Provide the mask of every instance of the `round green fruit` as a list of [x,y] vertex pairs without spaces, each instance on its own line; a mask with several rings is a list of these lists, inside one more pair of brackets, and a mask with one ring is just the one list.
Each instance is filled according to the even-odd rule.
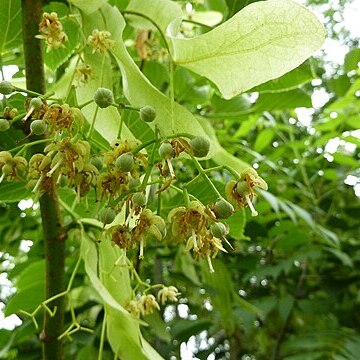
[[241,196],[243,196],[249,193],[249,186],[246,181],[239,181],[236,186],[236,189],[237,193]]
[[198,136],[191,139],[190,144],[193,151],[194,156],[197,157],[205,157],[209,152],[210,146],[210,142],[207,137],[202,136]]
[[99,219],[104,225],[109,224],[113,222],[116,216],[116,213],[113,208],[107,207],[105,208],[104,208],[99,212],[98,217]]
[[169,159],[173,157],[174,153],[174,151],[172,146],[169,142],[165,142],[161,144],[159,148],[159,154],[162,159]]
[[97,170],[101,171],[103,167],[103,163],[101,158],[99,157],[93,157],[90,159],[90,163],[97,168]]
[[225,219],[229,217],[234,213],[234,209],[233,205],[224,199],[223,198],[219,198],[215,203],[214,207],[214,211],[217,218],[221,219]]
[[115,163],[115,167],[122,172],[130,172],[134,167],[134,158],[132,153],[124,153],[118,157]]
[[10,82],[6,81],[1,81],[0,84],[0,93],[4,95],[7,95],[11,94],[14,90],[14,88]]
[[221,238],[227,235],[228,233],[228,229],[226,225],[220,222],[215,222],[217,223],[212,224],[210,228],[211,233],[214,237],[219,238]]
[[140,109],[140,116],[141,120],[145,121],[146,122],[151,122],[155,119],[156,115],[156,112],[154,108],[148,105],[146,105]]
[[97,105],[101,108],[106,108],[114,103],[114,98],[113,93],[110,89],[104,88],[99,88],[95,91],[94,96],[94,100]]
[[140,192],[137,192],[133,194],[132,199],[132,203],[134,207],[141,207],[145,206],[146,202],[146,197],[144,193]]
[[38,97],[31,99],[30,103],[30,107],[35,109],[36,110],[40,109],[43,104],[42,99]]
[[31,134],[38,135],[43,135],[46,131],[47,127],[45,123],[41,120],[35,120],[30,124],[30,128]]

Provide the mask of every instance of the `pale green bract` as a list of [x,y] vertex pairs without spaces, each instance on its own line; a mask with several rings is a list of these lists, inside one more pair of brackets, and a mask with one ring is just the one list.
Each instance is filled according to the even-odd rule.
[[316,17],[308,10],[295,2],[288,0],[269,0],[254,3],[246,7],[226,22],[207,33],[191,39],[185,39],[175,36],[171,37],[171,46],[175,63],[207,78],[216,84],[224,98],[228,99],[266,81],[279,77],[303,63],[311,54],[321,46],[325,37],[325,30]]

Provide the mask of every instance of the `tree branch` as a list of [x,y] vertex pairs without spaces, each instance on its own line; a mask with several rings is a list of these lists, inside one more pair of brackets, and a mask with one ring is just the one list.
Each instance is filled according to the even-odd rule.
[[[45,272],[46,299],[65,291],[64,280],[65,239],[66,235],[61,222],[61,215],[55,186],[52,182],[50,187],[39,200],[42,222],[44,241],[44,245],[45,263],[46,265]],[[26,79],[27,89],[44,94],[46,90],[41,42],[34,37],[39,33],[38,26],[42,16],[42,1],[34,0],[22,0],[23,38]],[[51,304],[56,308],[55,316],[51,316],[46,310],[44,317],[44,325],[42,333],[40,337],[43,342],[43,360],[58,360],[62,359],[62,344],[58,337],[63,332],[64,322],[64,297],[60,297]],[[40,144],[34,148],[34,152],[42,152],[44,144]]]

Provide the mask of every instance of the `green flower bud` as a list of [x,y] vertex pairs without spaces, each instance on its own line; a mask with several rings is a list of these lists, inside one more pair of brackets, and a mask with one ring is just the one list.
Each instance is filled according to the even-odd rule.
[[43,104],[43,102],[41,98],[37,97],[32,99],[31,98],[30,104],[30,108],[34,108],[36,110],[40,109]]
[[90,159],[90,163],[97,168],[97,170],[101,171],[103,167],[103,163],[101,158],[99,157],[93,157]]
[[210,143],[208,139],[206,137],[202,136],[198,136],[191,139],[190,144],[192,148],[194,156],[197,157],[205,157],[209,152],[210,147]]
[[113,104],[114,102],[113,92],[109,89],[105,88],[99,88],[95,91],[94,96],[94,100],[97,105],[101,108],[105,108]]
[[220,239],[228,234],[228,228],[224,223],[219,222],[212,224],[210,227],[211,234],[215,237]]
[[161,144],[159,148],[159,154],[162,159],[168,159],[172,158],[174,154],[174,150],[172,146],[169,142],[165,142]]
[[10,94],[14,91],[14,87],[13,86],[10,82],[6,81],[1,81],[0,84],[0,93],[4,95],[8,95]]
[[34,120],[30,125],[31,134],[38,135],[43,135],[46,131],[47,127],[45,123],[41,120]]
[[140,109],[140,116],[141,120],[145,121],[146,122],[151,122],[155,119],[156,115],[155,109],[152,107],[148,105],[146,105]]
[[123,172],[130,172],[134,167],[134,158],[132,153],[124,153],[118,157],[115,163],[115,167],[119,170]]
[[109,224],[113,222],[116,216],[116,213],[113,208],[107,207],[105,208],[104,208],[99,212],[98,217],[99,219],[104,225]]
[[219,198],[215,203],[214,207],[214,211],[217,218],[221,219],[225,219],[229,217],[233,214],[234,210],[234,209],[233,205],[224,199],[223,198]]
[[0,131],[7,131],[10,127],[10,122],[6,119],[0,119]]
[[145,206],[146,202],[146,197],[144,193],[140,192],[137,192],[133,194],[132,198],[131,202],[132,200],[133,207],[141,207]]

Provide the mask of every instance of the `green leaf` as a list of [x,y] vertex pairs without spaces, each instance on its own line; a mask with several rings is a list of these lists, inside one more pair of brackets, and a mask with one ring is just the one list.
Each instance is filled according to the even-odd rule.
[[26,188],[26,182],[21,182],[14,180],[16,181],[7,182],[9,181],[3,181],[0,185],[0,202],[14,202],[31,197],[31,190]]
[[191,336],[199,334],[202,330],[208,330],[212,323],[211,321],[205,319],[201,320],[195,320],[179,319],[171,326],[171,330],[174,338],[175,338],[180,342],[187,342]]
[[133,296],[129,272],[127,265],[122,263],[125,259],[121,250],[117,247],[112,246],[109,240],[105,239],[99,244],[91,240],[85,233],[82,238],[81,249],[81,254],[85,264],[85,269],[93,286],[100,296],[104,303],[108,340],[114,352],[121,358],[125,360],[140,359],[138,360],[153,359],[162,359],[143,338],[140,332],[140,321],[132,317],[124,308]]
[[186,277],[194,284],[198,286],[202,285],[201,284],[200,280],[195,268],[194,260],[188,252],[183,252],[183,247],[179,247],[179,251],[178,249],[174,262],[173,271],[178,272],[182,274]]
[[88,15],[94,12],[100,8],[109,1],[107,0],[70,0],[69,2],[76,6],[77,7],[87,15]]
[[33,311],[45,298],[45,294],[44,277],[34,282],[28,285],[28,286],[17,292],[11,297],[6,306],[5,311],[5,315],[8,316],[21,310],[28,311]]
[[[150,1],[136,0],[131,0],[126,10],[127,11],[133,11],[144,15],[149,18],[157,24],[161,30],[163,34],[166,32],[168,26],[171,22],[176,21],[179,26],[182,18],[182,10],[179,4],[175,2],[168,0],[154,0]],[[139,16],[133,16],[129,15],[128,18],[131,19],[131,25],[135,27],[149,29],[155,29],[155,27],[147,20]]]
[[227,219],[223,221],[229,225],[230,229],[229,233],[230,237],[236,240],[243,240],[245,237],[244,230],[245,232],[246,218],[246,213],[244,209],[242,209],[237,211]]
[[45,261],[44,260],[40,260],[30,264],[30,265],[23,270],[19,276],[16,281],[16,286],[18,290],[19,291],[20,291],[26,288],[31,284],[39,282],[39,280],[42,280],[44,284],[45,265]]
[[349,156],[339,153],[333,153],[334,161],[335,162],[341,165],[344,165],[357,168],[359,167],[359,163],[357,159],[356,161],[353,157]]
[[2,57],[7,51],[17,47],[17,46],[21,46],[22,38],[22,31],[21,4],[21,0],[2,0],[0,3],[0,57]]
[[292,109],[298,107],[303,107],[312,108],[311,97],[303,91],[299,89],[284,92],[272,93],[262,93],[259,97],[252,109],[253,112],[259,112],[268,111],[281,110]]
[[358,69],[358,64],[360,61],[360,49],[358,48],[356,48],[351,50],[346,54],[344,62],[344,66],[345,72],[349,72],[349,71]]
[[[136,107],[140,107],[151,104],[155,109],[157,115],[155,121],[151,124],[152,128],[156,125],[160,131],[161,135],[170,135],[176,133],[189,133],[193,135],[208,135],[212,141],[209,155],[218,165],[227,164],[240,172],[249,165],[234,157],[221,147],[216,138],[216,136],[211,124],[203,119],[195,118],[190,112],[180,105],[176,103],[172,104],[170,99],[156,89],[141,72],[127,52],[123,42],[117,41],[112,51],[112,53],[118,63],[123,76],[123,90],[125,95],[131,104]],[[104,7],[103,11],[107,13],[109,31],[113,34],[114,39],[121,39],[123,30],[125,26],[124,20],[116,8]],[[105,138],[104,130],[99,126],[98,130]]]
[[259,134],[256,139],[253,147],[255,151],[260,152],[266,148],[272,141],[275,135],[273,129],[269,128],[262,130]]
[[269,81],[261,85],[255,87],[250,90],[252,92],[281,92],[295,89],[302,85],[307,83],[314,79],[314,76],[309,61],[308,61],[291,71],[287,73],[279,78]]
[[185,39],[178,37],[173,32],[172,43],[172,52],[175,63],[207,78],[216,84],[224,98],[228,99],[265,82],[279,77],[300,65],[323,43],[325,35],[324,28],[313,14],[305,8],[295,2],[288,0],[269,0],[252,4],[243,9],[232,18],[211,31],[191,39]]

